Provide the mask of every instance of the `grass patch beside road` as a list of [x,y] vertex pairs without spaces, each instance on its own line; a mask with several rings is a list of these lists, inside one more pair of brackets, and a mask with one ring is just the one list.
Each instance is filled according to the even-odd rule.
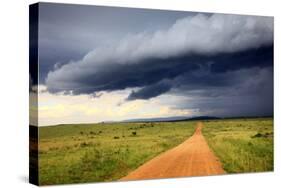
[[255,119],[232,119],[226,120],[208,121],[204,121],[203,133],[207,140],[209,145],[220,159],[223,165],[223,168],[229,173],[256,172],[273,171],[273,118],[257,118]]

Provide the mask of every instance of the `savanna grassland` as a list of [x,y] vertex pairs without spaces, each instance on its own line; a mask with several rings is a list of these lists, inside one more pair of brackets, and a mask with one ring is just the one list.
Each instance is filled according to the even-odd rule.
[[163,152],[179,144],[192,135],[195,129],[196,122],[177,122],[171,123],[167,122],[165,123],[113,123],[78,125],[63,125],[44,127],[40,127],[39,156],[39,181],[41,185],[86,182],[94,182],[118,180],[150,159]]
[[[110,123],[71,125],[61,125],[45,127],[40,127],[39,146],[39,179],[40,185],[74,183],[108,181],[117,180],[123,177],[144,163],[161,153],[180,144],[194,133],[195,128],[198,121],[188,121],[184,122],[134,123]],[[203,134],[212,150],[221,161],[224,169],[227,173],[273,171],[273,119],[269,118],[257,119],[232,119],[203,121]]]
[[268,171],[273,171],[273,118],[258,118],[256,119],[232,119],[226,120],[208,121],[204,121],[204,126],[203,133],[209,145],[219,159],[221,160],[224,170],[229,173],[257,172]]

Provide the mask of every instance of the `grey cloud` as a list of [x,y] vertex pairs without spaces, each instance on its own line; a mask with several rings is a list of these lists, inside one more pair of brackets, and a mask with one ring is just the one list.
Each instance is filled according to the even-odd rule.
[[111,45],[117,43],[120,39],[125,37],[129,34],[137,33],[144,30],[149,33],[150,33],[156,30],[168,28],[174,21],[180,18],[195,14],[197,13],[178,11],[167,11],[143,9],[122,8],[112,7],[80,5],[44,3],[39,3],[40,9],[39,39],[40,63],[40,84],[45,84],[45,80],[49,71],[53,69],[54,65],[58,62],[65,64],[72,61],[77,61],[90,51],[104,45]]
[[273,115],[273,18],[269,17],[198,13],[153,10],[55,4],[41,3],[40,7],[39,48],[40,73],[39,77],[40,83],[47,86],[48,92],[69,95],[86,94],[91,97],[98,98],[104,93],[119,90],[128,89],[132,91],[119,105],[134,100],[147,100],[168,93],[177,99],[188,98],[177,102],[173,100],[160,101],[166,103],[170,107],[180,109],[193,109],[202,115],[227,116],[254,115]]
[[[131,100],[136,99],[148,99],[157,96],[146,94],[147,91],[152,90],[152,88],[165,80],[169,82],[171,88],[175,88],[184,87],[187,91],[196,88],[229,86],[235,83],[239,83],[241,80],[237,79],[242,76],[232,73],[237,70],[250,69],[256,67],[261,68],[274,66],[272,62],[273,55],[273,51],[272,47],[263,47],[265,48],[251,50],[241,53],[222,54],[214,56],[194,56],[180,57],[165,59],[151,59],[141,63],[133,64],[123,64],[119,65],[115,64],[108,65],[104,67],[97,72],[90,74],[85,74],[78,79],[76,78],[70,78],[64,82],[56,82],[57,86],[47,88],[51,92],[63,92],[67,91],[73,94],[89,94],[101,91],[111,91],[137,87],[141,88],[128,98]],[[159,95],[171,90],[169,89],[159,89],[153,93]],[[233,74],[228,74],[229,72]]]
[[147,86],[137,91],[132,91],[132,92],[128,97],[127,99],[128,101],[138,99],[149,99],[155,97],[156,97],[161,94],[164,93],[168,92],[172,87],[172,85],[170,83],[166,82],[161,82],[156,84]]
[[256,68],[240,70],[233,72],[223,73],[228,80],[230,80],[231,84],[218,86],[215,87],[210,85],[205,87],[181,88],[177,88],[173,95],[185,96],[193,100],[181,101],[180,103],[168,104],[177,109],[196,109],[200,114],[204,115],[225,116],[225,117],[232,116],[268,116],[273,115],[273,70],[271,66],[267,68]]
[[[205,61],[212,61],[212,57],[218,57],[219,54],[225,54],[229,57],[231,53],[238,54],[251,49],[256,50],[272,45],[273,41],[273,19],[269,17],[244,16],[215,14],[211,16],[201,14],[197,14],[177,21],[169,28],[150,33],[143,32],[136,34],[129,35],[116,44],[98,47],[91,51],[81,60],[69,63],[49,73],[46,80],[47,89],[52,92],[71,91],[75,94],[86,93],[91,93],[104,90],[114,90],[123,89],[131,87],[141,87],[155,84],[166,78],[173,79],[181,74],[194,70],[201,56]],[[212,66],[214,71],[219,70],[222,61],[222,67],[227,69],[225,71],[237,66],[234,70],[244,66],[241,63],[233,61],[231,66],[227,61],[231,59],[216,59],[219,63],[215,62]],[[172,69],[171,75],[164,75],[160,70],[168,70],[164,68]],[[244,63],[250,68],[256,62],[249,61]],[[260,63],[268,62],[267,58]],[[196,62],[191,58],[196,56]],[[144,81],[139,80],[145,77]],[[270,53],[266,58],[271,55]]]

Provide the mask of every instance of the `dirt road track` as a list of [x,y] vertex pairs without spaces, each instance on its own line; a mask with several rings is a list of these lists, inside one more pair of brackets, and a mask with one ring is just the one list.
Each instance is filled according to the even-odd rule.
[[164,178],[178,177],[193,176],[200,176],[211,175],[224,174],[225,172],[222,167],[220,162],[211,150],[208,145],[201,131],[203,127],[203,123],[199,122],[196,129],[195,133],[188,139],[179,145],[163,153],[149,161],[144,164],[126,176],[121,179],[121,181],[126,180],[134,180],[147,179]]

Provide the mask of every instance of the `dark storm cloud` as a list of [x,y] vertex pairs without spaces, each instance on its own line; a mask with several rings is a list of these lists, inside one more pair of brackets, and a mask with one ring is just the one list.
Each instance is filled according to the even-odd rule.
[[[272,18],[266,17],[227,15],[216,14],[209,16],[201,14],[197,15],[178,20],[168,28],[155,31],[151,33],[143,32],[127,36],[116,43],[99,47],[90,52],[80,60],[69,63],[48,73],[46,84],[50,92],[63,92],[75,94],[92,93],[99,91],[110,91],[136,87],[150,87],[164,79],[168,79],[172,80],[181,75],[199,69],[200,65],[208,64],[212,72],[222,72],[257,66],[272,66],[272,61],[273,25]],[[142,94],[138,95],[136,91],[133,95],[142,98]],[[160,95],[162,92],[155,92]],[[143,93],[143,89],[138,92]],[[207,78],[204,82],[208,83]]]
[[190,13],[104,7],[91,7],[68,5],[58,5],[42,4],[40,16],[41,21],[40,34],[40,83],[46,85],[49,92],[75,95],[86,94],[93,97],[99,97],[103,92],[107,92],[128,89],[132,92],[123,100],[127,102],[139,99],[144,100],[151,99],[166,93],[176,96],[192,97],[192,101],[182,101],[178,104],[168,104],[174,108],[191,109],[197,109],[202,114],[225,116],[232,115],[269,115],[273,113],[273,18],[269,17],[245,16],[217,14],[200,14]]
[[[132,93],[128,98],[129,100],[140,99],[148,99],[162,94],[167,92],[172,88],[183,88],[183,90],[191,91],[202,88],[209,89],[214,87],[218,90],[223,87],[230,87],[238,83],[243,83],[243,80],[248,80],[251,76],[251,74],[247,74],[244,76],[237,74],[236,70],[253,70],[257,71],[256,68],[273,67],[273,46],[248,51],[247,52],[231,54],[224,54],[216,56],[201,57],[184,58],[180,61],[186,64],[185,61],[190,62],[194,63],[194,68],[189,67],[185,68],[182,66],[178,72],[177,76],[168,82],[165,83],[164,88],[158,86],[159,83],[146,86],[139,90]],[[216,94],[208,92],[208,96],[215,96]],[[166,79],[169,74],[165,76],[162,77]],[[149,92],[154,93],[149,96]]]
[[109,64],[105,67],[100,67],[98,72],[89,71],[89,73],[85,70],[85,74],[80,76],[79,79],[76,78],[68,80],[67,85],[57,83],[60,87],[49,87],[50,92],[70,91],[74,94],[89,94],[100,91],[111,91],[137,87],[142,87],[142,89],[134,91],[128,98],[128,100],[143,99],[148,99],[162,94],[168,91],[173,87],[176,88],[184,86],[189,89],[192,89],[197,87],[218,86],[229,86],[238,81],[235,77],[222,73],[243,69],[247,69],[255,67],[268,67],[272,66],[273,50],[273,46],[271,46],[249,50],[245,52],[231,53],[216,55],[210,55],[206,56],[200,55],[192,55],[163,59],[146,59],[143,63],[127,64]]
[[256,68],[240,70],[231,72],[223,73],[224,77],[230,81],[231,85],[213,86],[210,85],[205,87],[181,88],[176,89],[173,93],[175,95],[189,96],[193,101],[181,101],[180,103],[172,104],[173,108],[182,109],[198,109],[200,114],[219,116],[268,116],[273,115],[273,67],[269,67],[265,68]]
[[90,51],[102,45],[110,45],[117,42],[120,38],[124,38],[129,34],[137,33],[141,31],[152,32],[156,30],[168,28],[172,24],[178,19],[190,15],[196,14],[191,12],[172,11],[166,12],[168,11],[155,10],[153,11],[146,9],[119,8],[96,6],[75,5],[44,3],[39,3],[40,10],[39,41],[39,49],[40,53],[39,57],[40,67],[40,83],[45,85],[45,80],[49,71],[53,70],[57,63],[62,65],[73,61],[77,61],[80,59]]
[[[78,80],[75,79],[63,88],[58,88],[58,90],[55,88],[50,87],[48,91],[54,92],[58,92],[64,90],[71,90],[75,94],[91,93],[99,91],[109,91],[120,90],[132,87],[142,87],[157,83],[164,79],[172,79],[186,72],[189,72],[200,68],[200,65],[196,63],[198,58],[199,57],[181,57],[179,58],[173,58],[164,60],[156,59],[150,59],[145,62],[137,64],[121,64],[123,65],[110,64],[105,67],[100,67],[98,72],[93,74],[89,70],[89,74],[85,74],[81,76]],[[185,62],[191,60],[195,62],[190,63]]]
[[168,92],[171,88],[172,87],[171,84],[165,82],[161,82],[154,85],[150,85],[145,87],[141,89],[136,92],[134,91],[128,96],[127,100],[145,99],[148,99],[159,96],[160,95],[163,93],[164,93]]
[[259,48],[252,50],[248,50],[236,53],[230,54],[221,54],[215,61],[220,63],[215,63],[211,65],[211,71],[214,72],[222,72],[241,69],[241,68],[262,67],[273,66],[273,45],[272,45],[261,48]]

